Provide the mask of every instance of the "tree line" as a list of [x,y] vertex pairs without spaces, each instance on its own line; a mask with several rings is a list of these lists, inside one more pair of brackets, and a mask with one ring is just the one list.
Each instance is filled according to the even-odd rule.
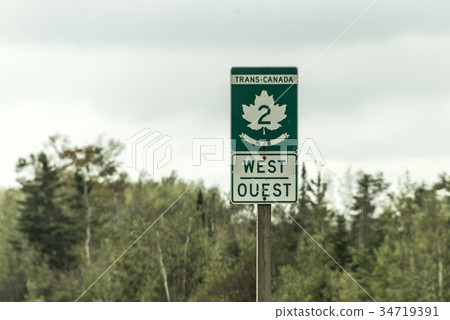
[[[52,136],[39,153],[19,159],[16,166],[20,187],[0,190],[0,301],[91,301],[256,301],[255,249],[256,219],[254,205],[231,205],[222,190],[179,178],[175,173],[158,181],[144,176],[133,182],[120,168],[118,157],[122,150],[121,144],[113,140],[80,146],[73,145],[66,137]],[[301,171],[298,204],[273,207],[272,236],[272,296],[274,301],[418,301],[448,301],[450,297],[449,245],[450,239],[450,178],[443,173],[430,185],[414,182],[406,174],[396,188],[391,188],[381,173],[371,174],[362,171],[346,175],[345,186],[332,194],[329,186],[338,182],[320,173],[311,177],[303,165]],[[332,203],[333,197],[339,197],[343,205],[337,209]],[[103,272],[114,263],[107,273]]]

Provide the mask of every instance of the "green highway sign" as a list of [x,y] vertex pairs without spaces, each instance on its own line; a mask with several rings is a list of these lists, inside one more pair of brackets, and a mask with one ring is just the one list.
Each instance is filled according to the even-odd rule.
[[239,152],[249,151],[253,152],[270,151],[276,151],[280,152],[297,150],[297,117],[298,99],[297,92],[298,72],[296,67],[234,67],[231,71],[231,129],[232,151]]
[[233,153],[232,158],[231,191],[231,203],[293,203],[297,202],[297,153],[275,153],[261,154],[249,153]]

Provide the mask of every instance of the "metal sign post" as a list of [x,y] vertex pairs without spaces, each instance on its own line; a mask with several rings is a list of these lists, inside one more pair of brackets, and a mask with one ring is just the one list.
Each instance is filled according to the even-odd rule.
[[271,301],[271,203],[297,203],[297,90],[298,72],[296,67],[234,67],[231,71],[231,137],[232,143],[231,188],[231,203],[257,204],[257,301],[266,302]]
[[257,275],[256,273],[257,281],[257,302],[271,302],[271,204],[258,204],[257,209]]

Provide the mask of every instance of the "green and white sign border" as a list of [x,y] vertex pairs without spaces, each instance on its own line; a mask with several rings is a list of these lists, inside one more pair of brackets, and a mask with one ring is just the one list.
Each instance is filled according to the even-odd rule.
[[[251,66],[247,67],[241,66],[233,66],[230,71],[230,96],[233,97],[233,85],[249,85],[238,83],[232,80],[234,76],[252,76],[256,77],[261,76],[272,76],[277,77],[290,76],[294,79],[287,84],[289,91],[292,86],[295,86],[296,92],[296,98],[295,105],[296,109],[295,114],[295,135],[287,135],[283,134],[274,140],[280,139],[290,139],[298,141],[298,101],[299,97],[298,90],[298,68],[294,66],[279,66],[271,67]],[[278,143],[272,144],[270,140],[265,140],[255,143],[251,143],[255,147],[248,148],[240,148],[236,146],[240,143],[237,141],[244,140],[243,137],[248,135],[244,134],[242,137],[241,134],[233,136],[233,102],[231,98],[230,103],[230,116],[231,148],[232,152],[271,152],[275,153],[280,152],[296,152],[298,149],[298,143],[288,144],[285,151],[279,150]],[[282,83],[252,83],[252,85],[279,85]],[[246,69],[246,73],[239,73],[244,71]],[[250,99],[248,103],[252,103]],[[275,150],[271,149],[275,146]],[[287,93],[284,91],[283,95]],[[275,72],[279,70],[281,72]]]

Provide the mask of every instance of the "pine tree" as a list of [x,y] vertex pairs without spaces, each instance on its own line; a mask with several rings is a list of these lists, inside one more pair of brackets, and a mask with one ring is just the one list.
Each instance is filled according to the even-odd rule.
[[329,229],[329,223],[333,216],[332,212],[328,210],[326,201],[325,196],[328,189],[328,182],[324,181],[319,170],[316,180],[311,179],[308,188],[310,195],[311,193],[309,204],[310,208],[309,210],[311,217],[311,223],[312,227],[310,233],[325,235],[325,234]]
[[376,175],[371,175],[359,171],[357,181],[357,191],[354,197],[354,201],[352,209],[357,212],[353,219],[353,224],[352,228],[357,240],[357,243],[371,249],[375,248],[378,240],[376,221],[373,217],[375,210],[375,200],[381,193],[387,189],[388,185],[384,180],[383,175],[380,173]]
[[21,209],[21,216],[19,222],[19,228],[28,238],[30,242],[38,248],[42,254],[48,261],[49,266],[54,269],[65,269],[71,266],[77,258],[71,249],[79,240],[79,234],[74,220],[69,216],[65,210],[65,204],[66,200],[61,191],[64,184],[62,177],[60,168],[53,164],[46,153],[41,152],[37,155],[31,155],[29,160],[20,159],[16,167],[19,172],[29,167],[32,171],[33,178],[21,178],[18,180],[21,185],[21,189],[25,196],[24,200],[20,201]]
[[[337,215],[336,220],[336,225],[334,229],[331,233],[329,242],[331,243],[333,248],[332,253],[333,258],[345,269],[352,261],[352,256],[350,250],[351,243],[351,239],[349,231],[347,227],[347,221],[343,215]],[[334,267],[341,271],[341,269],[336,267]]]

